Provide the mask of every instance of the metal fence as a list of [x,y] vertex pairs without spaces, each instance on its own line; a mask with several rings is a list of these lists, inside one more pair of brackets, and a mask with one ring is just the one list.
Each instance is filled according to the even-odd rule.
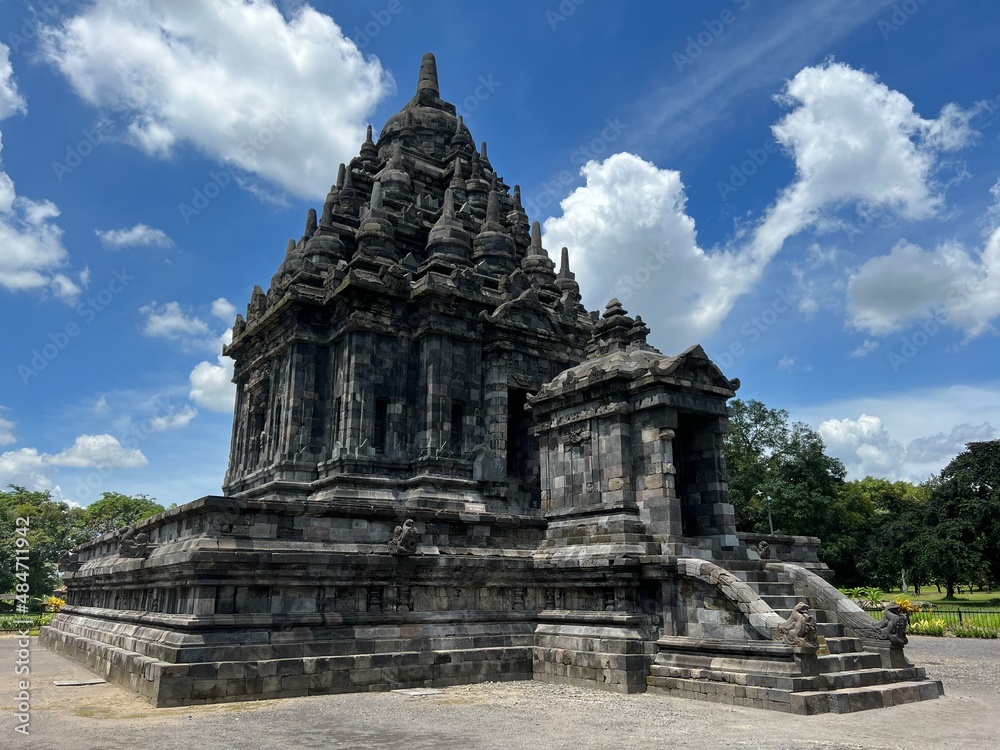
[[[973,607],[964,608],[951,606],[926,608],[922,611],[913,612],[909,616],[911,625],[921,622],[943,621],[946,628],[952,630],[966,628],[986,628],[994,630],[1000,630],[1000,609],[985,609]],[[867,612],[878,621],[881,617],[883,608],[866,608]]]

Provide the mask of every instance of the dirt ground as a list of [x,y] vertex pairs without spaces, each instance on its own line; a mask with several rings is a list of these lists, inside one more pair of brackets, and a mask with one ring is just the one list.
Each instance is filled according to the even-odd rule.
[[854,750],[960,748],[967,750],[1000,748],[1000,641],[912,637],[907,654],[933,678],[943,680],[947,695],[939,700],[853,714],[807,717],[642,694],[625,696],[533,682],[499,683],[449,688],[437,696],[411,697],[393,693],[352,694],[156,710],[124,690],[107,684],[78,687],[55,687],[52,681],[93,679],[91,672],[43,648],[32,638],[30,736],[15,732],[17,643],[17,636],[0,636],[0,748],[51,750],[210,750],[283,748],[405,748],[409,750],[510,749],[662,747],[667,748],[741,748]]

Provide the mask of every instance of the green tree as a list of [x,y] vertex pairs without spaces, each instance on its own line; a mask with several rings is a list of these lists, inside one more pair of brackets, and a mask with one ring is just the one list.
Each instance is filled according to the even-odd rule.
[[[7,490],[0,491],[0,591],[14,591],[17,584],[27,583],[30,597],[48,596],[60,585],[57,563],[60,554],[83,541],[83,537],[75,527],[81,512],[79,508],[71,508],[67,503],[54,501],[49,491],[31,492],[20,486],[9,485]],[[18,573],[24,574],[24,570],[17,570],[16,561],[19,517],[28,520],[27,533],[24,537],[27,541],[28,558],[26,579],[19,578]]]
[[874,584],[887,590],[900,585],[904,587],[912,584],[919,595],[919,587],[930,580],[927,564],[927,531],[924,519],[929,492],[926,487],[903,481],[893,481],[868,476],[863,479],[845,483],[842,494],[854,498],[850,502],[869,509],[869,515],[854,527],[853,552],[857,573],[857,583],[853,581],[845,585]]
[[101,497],[85,508],[79,518],[79,530],[88,538],[94,538],[162,512],[166,509],[152,498],[142,494],[130,496],[114,492],[103,492]]
[[760,401],[733,399],[729,405],[732,413],[729,422],[729,431],[725,438],[725,456],[729,477],[729,495],[735,510],[737,528],[742,531],[753,531],[766,520],[765,499],[770,488],[770,474],[776,456],[784,446],[788,430],[788,414],[785,410],[770,409]]
[[1000,440],[968,443],[966,450],[950,462],[939,475],[928,483],[930,497],[926,507],[925,520],[928,530],[928,565],[931,573],[945,584],[948,598],[952,598],[958,584],[989,577],[992,581],[1000,580]]

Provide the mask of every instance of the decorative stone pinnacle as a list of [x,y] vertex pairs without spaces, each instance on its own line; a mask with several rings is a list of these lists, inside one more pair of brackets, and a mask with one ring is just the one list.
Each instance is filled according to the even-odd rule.
[[627,312],[617,298],[613,298],[607,303],[605,311],[602,317],[608,319],[613,317],[626,316]]
[[427,91],[432,93],[436,97],[440,97],[436,60],[432,53],[424,54],[421,62],[417,88],[417,94],[423,91]]
[[480,157],[484,162],[488,161],[487,150],[487,141],[481,141]]
[[365,143],[369,143],[373,144],[373,129],[371,124],[368,124],[366,131],[366,139]]
[[401,143],[397,140],[393,146],[390,159],[390,168],[394,170],[403,170],[403,164]]
[[562,247],[561,249],[560,268],[558,277],[562,279],[574,279],[575,275],[570,271],[569,254],[568,247]]
[[442,218],[455,219],[454,191],[450,188],[449,188],[445,190]]
[[500,223],[500,207],[499,196],[495,189],[489,192],[486,217],[486,224]]
[[305,238],[311,237],[315,232],[317,228],[317,213],[314,208],[310,208],[307,213],[307,216],[304,233]]
[[541,249],[542,247],[541,232],[540,223],[536,221],[532,223],[531,232],[531,246],[537,248]]
[[381,183],[376,180],[373,184],[370,203],[370,208],[373,210],[379,210],[383,208],[383,191]]
[[519,184],[515,184],[513,188],[513,196],[515,208],[519,210],[523,210],[521,199],[521,192]]
[[347,175],[347,165],[340,161],[340,165],[337,169],[337,188],[339,189],[344,187],[344,180]]

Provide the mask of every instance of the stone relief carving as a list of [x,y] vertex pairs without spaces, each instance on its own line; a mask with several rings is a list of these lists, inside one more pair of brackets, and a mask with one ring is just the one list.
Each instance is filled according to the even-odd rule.
[[772,629],[772,638],[791,646],[818,648],[817,630],[815,617],[809,611],[809,605],[804,602],[798,602],[784,623]]
[[881,620],[874,626],[869,628],[859,627],[853,628],[857,637],[888,641],[890,646],[902,648],[909,642],[906,633],[909,621],[908,615],[894,602],[886,606]]
[[58,569],[62,572],[76,572],[80,568],[82,564],[77,553],[69,551],[63,551],[58,558]]
[[136,532],[133,526],[126,526],[119,537],[118,552],[119,556],[133,558],[146,558],[150,553],[153,546],[149,542],[149,538],[146,532]]
[[393,538],[388,543],[388,549],[391,554],[396,555],[411,555],[415,552],[419,539],[419,535],[415,528],[414,520],[408,519],[400,526],[395,526]]
[[762,540],[757,544],[751,545],[750,549],[756,552],[761,560],[765,560],[772,559],[772,549],[767,542]]

